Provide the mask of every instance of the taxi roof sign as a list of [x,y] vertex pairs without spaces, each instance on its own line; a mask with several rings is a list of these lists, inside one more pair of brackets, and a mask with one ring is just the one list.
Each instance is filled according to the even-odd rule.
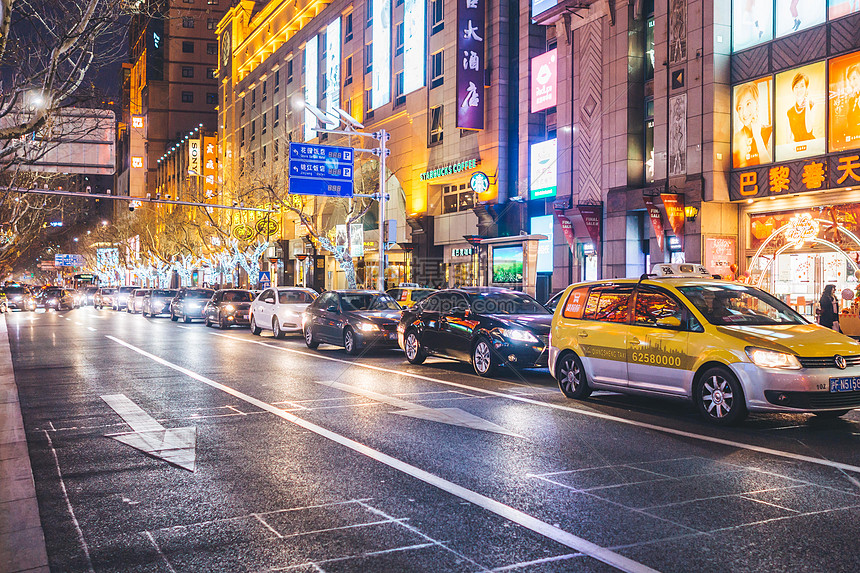
[[678,263],[671,264],[655,264],[652,270],[652,275],[657,277],[698,278],[714,278],[703,265]]

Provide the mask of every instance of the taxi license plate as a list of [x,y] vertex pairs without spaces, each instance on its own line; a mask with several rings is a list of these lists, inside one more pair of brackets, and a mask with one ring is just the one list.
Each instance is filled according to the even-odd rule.
[[246,313],[241,315],[241,318],[245,320],[249,319],[249,314]]
[[388,335],[388,339],[392,340],[396,340],[396,333],[389,333]]
[[843,377],[839,378],[830,378],[830,392],[843,392],[860,391],[860,377]]

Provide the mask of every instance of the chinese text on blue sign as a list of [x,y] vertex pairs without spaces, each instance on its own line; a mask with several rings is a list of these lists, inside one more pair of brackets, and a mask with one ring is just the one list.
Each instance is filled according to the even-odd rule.
[[289,169],[290,193],[300,195],[316,195],[346,197],[352,197],[354,190],[353,178],[354,166],[354,149],[347,147],[324,146],[301,143],[290,143],[290,164]]

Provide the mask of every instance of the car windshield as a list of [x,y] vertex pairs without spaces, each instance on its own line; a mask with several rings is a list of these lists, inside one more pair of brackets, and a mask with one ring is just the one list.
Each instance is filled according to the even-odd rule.
[[211,290],[196,290],[194,291],[189,291],[185,294],[187,298],[198,299],[207,299],[211,297],[215,292]]
[[116,291],[116,289],[112,288],[103,288],[105,289],[101,289],[101,294],[106,295],[114,294]]
[[149,293],[151,291],[147,290],[136,290],[134,296],[137,297],[142,297]]
[[22,287],[7,287],[6,286],[5,291],[7,295],[11,295],[24,294],[26,290]]
[[125,287],[120,287],[119,292],[122,293],[129,293],[137,288],[137,287],[132,286],[129,286]]
[[308,304],[313,302],[314,298],[311,293],[304,291],[282,291],[278,293],[280,304]]
[[743,285],[720,285],[685,286],[678,288],[686,297],[704,316],[713,325],[766,325],[789,324],[807,324],[806,320],[798,313],[773,296],[756,288]]
[[173,290],[166,290],[161,289],[152,291],[152,297],[174,297],[177,291]]
[[386,294],[357,293],[341,294],[341,305],[344,311],[387,310],[400,310],[400,306],[391,296]]
[[546,315],[551,313],[531,297],[525,294],[516,292],[481,292],[469,294],[473,311],[479,314],[537,315]]
[[223,292],[223,302],[232,303],[250,302],[253,300],[253,296],[251,292],[247,291],[237,290],[231,290]]

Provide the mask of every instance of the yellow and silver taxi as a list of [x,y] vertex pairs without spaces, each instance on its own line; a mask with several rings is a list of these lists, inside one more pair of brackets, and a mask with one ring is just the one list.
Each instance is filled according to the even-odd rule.
[[385,292],[396,300],[401,307],[406,308],[410,308],[437,291],[434,289],[422,288],[413,283],[401,283],[398,287],[389,289]]
[[634,394],[692,400],[705,419],[718,424],[731,424],[743,419],[748,411],[771,412],[811,412],[824,417],[838,417],[860,406],[860,342],[809,321],[775,297],[753,286],[713,279],[704,267],[690,264],[674,265],[656,265],[653,274],[636,279],[609,280],[571,285],[565,291],[555,312],[550,336],[549,367],[566,397],[585,400],[593,390],[601,389]]

